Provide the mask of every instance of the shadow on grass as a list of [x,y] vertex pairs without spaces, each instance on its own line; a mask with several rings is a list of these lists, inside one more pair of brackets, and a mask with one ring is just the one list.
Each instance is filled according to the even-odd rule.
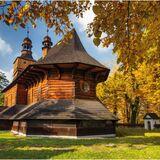
[[55,155],[56,156],[60,154],[64,154],[65,153],[70,152],[70,153],[75,151],[74,149],[70,149],[66,150],[66,149],[57,150],[53,148],[54,149],[39,149],[41,150],[33,149],[29,149],[31,150],[25,149],[27,150],[21,149],[23,150],[19,149],[14,149],[4,150],[0,151],[0,159],[5,159],[3,158],[8,159],[48,159],[52,157],[53,159]]
[[116,146],[118,146],[124,144],[128,144],[132,147],[134,145],[149,145],[151,146],[160,145],[160,137],[148,137],[136,135],[129,136],[123,137],[110,138],[102,139],[60,139],[48,138],[28,137],[20,137],[16,136],[8,135],[8,137],[5,137],[5,133],[4,136],[0,135],[0,159],[13,159],[11,158],[18,159],[30,159],[28,158],[37,159],[44,159],[53,158],[58,155],[69,154],[74,154],[75,151],[76,153],[76,147],[85,146],[85,147],[90,146],[99,145],[116,144]]

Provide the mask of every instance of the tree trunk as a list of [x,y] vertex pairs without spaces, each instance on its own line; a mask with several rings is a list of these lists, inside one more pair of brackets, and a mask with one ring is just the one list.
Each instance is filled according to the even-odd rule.
[[131,125],[135,126],[136,124],[137,117],[138,113],[139,105],[139,97],[136,97],[134,103],[130,104],[131,110]]
[[126,104],[125,110],[127,123],[131,122],[130,121],[130,105],[131,103],[130,99],[126,93],[124,97],[125,97],[125,106]]

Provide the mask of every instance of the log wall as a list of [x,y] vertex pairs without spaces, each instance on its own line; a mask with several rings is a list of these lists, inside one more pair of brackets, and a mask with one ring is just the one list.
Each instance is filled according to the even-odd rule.
[[82,121],[74,120],[33,120],[28,120],[27,122],[21,121],[14,121],[12,129],[12,131],[14,131],[29,135],[45,135],[64,136],[83,136],[96,135],[100,135],[115,134],[115,123],[110,121],[99,121],[93,120],[95,121],[90,121],[90,123],[87,121],[80,120]]
[[34,61],[33,60],[29,60],[21,58],[18,57],[15,61],[14,64],[13,68],[14,67],[13,75],[13,79],[15,79],[27,66],[34,63]]
[[16,104],[17,102],[16,98],[17,96],[17,86],[19,85],[14,85],[13,87],[8,90],[4,93],[4,106],[6,106],[10,107]]
[[25,87],[23,85],[19,84],[17,86],[17,104],[19,104],[23,105],[27,104],[27,89],[25,89]]
[[48,93],[47,98],[50,99],[71,99],[75,97],[75,82],[71,80],[50,80],[52,79],[48,80]]
[[23,105],[27,104],[27,91],[24,87],[24,86],[20,84],[17,84],[15,85],[4,93],[4,105],[9,107],[13,106],[17,104],[23,104]]
[[27,104],[31,104],[32,103],[37,102],[43,99],[71,99],[75,97],[75,83],[72,79],[71,81],[71,77],[70,75],[68,79],[66,75],[66,80],[65,77],[62,81],[62,79],[58,79],[59,75],[58,75],[52,74],[54,75],[47,76],[40,82],[34,85],[29,87],[28,90],[27,100]]
[[95,135],[100,135],[115,134],[115,122],[111,121],[105,121],[107,120],[102,121],[98,121],[94,120],[90,121],[80,120],[82,121],[78,121],[77,124],[77,136]]
[[46,98],[46,96],[47,92],[46,94],[47,86],[47,80],[45,79],[40,82],[36,84],[33,84],[35,85],[29,87],[28,89],[27,100],[27,104],[30,104],[41,100]]
[[76,124],[75,122],[71,122],[71,121],[66,122],[62,120],[60,121],[44,120],[29,120],[27,123],[27,134],[30,135],[54,135],[59,136],[57,135],[62,136],[76,136],[77,132],[76,134]]
[[[95,99],[96,97],[96,87],[97,83],[95,81],[95,76],[93,73],[89,72],[88,73],[80,70],[78,70],[73,73],[73,69],[65,69],[61,70],[51,69],[53,70],[49,70],[45,77],[40,82],[36,83],[36,81],[34,85],[28,87],[28,89],[25,89],[23,85],[19,84],[17,84],[10,89],[5,92],[5,105],[8,106],[12,106],[16,104],[29,104],[37,102],[44,99],[71,99],[75,98],[90,99]],[[89,89],[86,93],[82,88],[83,84],[87,82],[87,83],[89,85]]]

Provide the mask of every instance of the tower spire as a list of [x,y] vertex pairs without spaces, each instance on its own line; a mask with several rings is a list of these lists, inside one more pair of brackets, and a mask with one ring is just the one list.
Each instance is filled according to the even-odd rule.
[[29,38],[29,27],[27,25],[27,38]]
[[42,48],[43,58],[47,55],[48,51],[51,47],[52,46],[52,42],[50,37],[48,35],[49,30],[47,26],[47,34],[43,39],[42,46],[43,44]]
[[47,35],[48,37],[49,28],[47,26]]
[[21,54],[19,57],[18,56],[14,62],[14,65],[13,78],[14,79],[29,65],[34,63],[35,61],[33,57],[32,56],[32,42],[29,37],[29,29],[27,25],[27,35],[24,39],[22,43],[22,47]]
[[22,51],[21,52],[23,56],[28,57],[28,56],[31,57],[32,51],[31,52],[32,46],[32,42],[29,37],[29,28],[27,24],[27,37],[24,38],[22,45]]

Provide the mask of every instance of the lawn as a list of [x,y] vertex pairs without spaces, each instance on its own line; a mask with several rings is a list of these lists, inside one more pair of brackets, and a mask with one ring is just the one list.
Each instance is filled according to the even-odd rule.
[[140,129],[123,129],[119,128],[117,131],[118,137],[114,138],[96,139],[77,139],[79,140],[71,139],[61,139],[24,137],[14,136],[9,132],[0,132],[0,159],[25,159],[29,158],[36,159],[66,159],[70,158],[75,159],[105,159],[109,158],[110,159],[114,158],[114,159],[118,158],[127,159],[160,159],[160,139],[159,134],[151,133],[147,133],[147,136],[144,136],[144,130]]

